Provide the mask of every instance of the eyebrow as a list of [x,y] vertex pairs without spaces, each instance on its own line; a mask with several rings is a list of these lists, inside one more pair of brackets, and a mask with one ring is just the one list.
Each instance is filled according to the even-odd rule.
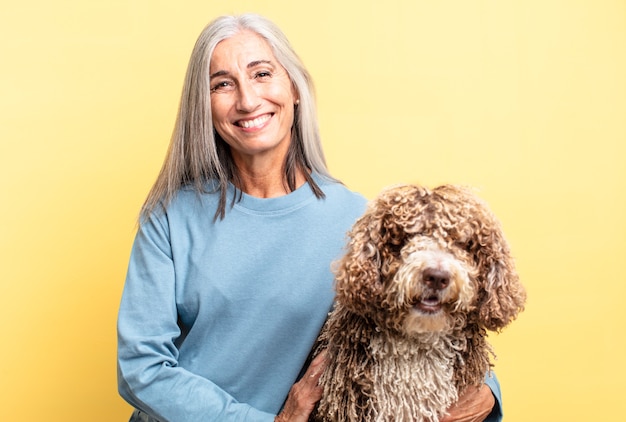
[[269,60],[257,60],[248,64],[247,68],[249,69],[257,66],[261,64],[266,64],[273,65],[273,63]]
[[[268,64],[273,66],[273,63],[269,60],[257,60],[250,62],[247,66],[248,70],[255,67],[261,64]],[[221,76],[225,76],[229,74],[229,72],[225,70],[220,70],[208,76],[211,79]]]

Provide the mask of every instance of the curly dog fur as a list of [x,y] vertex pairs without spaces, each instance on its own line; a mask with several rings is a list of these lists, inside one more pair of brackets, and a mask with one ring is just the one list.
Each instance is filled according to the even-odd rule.
[[369,204],[367,211],[355,224],[350,233],[347,251],[336,267],[336,303],[320,336],[320,350],[326,348],[328,365],[320,380],[325,393],[310,419],[316,421],[438,421],[468,386],[481,384],[491,367],[491,349],[486,340],[486,330],[498,331],[510,323],[524,307],[526,293],[519,280],[509,248],[498,221],[486,205],[468,189],[445,184],[432,190],[419,186],[404,185],[387,189]]

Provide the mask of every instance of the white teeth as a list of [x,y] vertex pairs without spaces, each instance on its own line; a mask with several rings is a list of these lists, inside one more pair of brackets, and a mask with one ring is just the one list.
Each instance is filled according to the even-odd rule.
[[239,121],[239,125],[244,128],[249,128],[258,127],[265,123],[270,117],[270,115],[265,115],[252,120],[243,121],[245,120]]

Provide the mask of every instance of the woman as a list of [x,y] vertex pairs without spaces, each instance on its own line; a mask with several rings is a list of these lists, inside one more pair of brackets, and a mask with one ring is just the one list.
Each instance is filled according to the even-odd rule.
[[[364,209],[366,200],[332,178],[326,168],[317,125],[311,78],[279,28],[256,15],[216,18],[200,35],[191,56],[174,133],[163,168],[142,209],[139,228],[132,252],[118,318],[118,374],[120,394],[137,409],[130,420],[155,421],[305,421],[322,393],[316,382],[324,368],[323,355],[310,364],[301,380],[297,380],[333,300],[331,262],[340,256],[345,234]],[[459,411],[483,416],[492,408],[493,398],[488,387],[462,398],[471,404],[459,406]]]

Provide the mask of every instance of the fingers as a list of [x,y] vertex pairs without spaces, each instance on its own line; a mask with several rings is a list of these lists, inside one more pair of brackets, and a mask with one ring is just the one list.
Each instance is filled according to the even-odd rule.
[[326,354],[323,352],[312,361],[304,375],[297,383],[292,386],[283,410],[276,420],[279,421],[300,422],[304,422],[308,421],[308,416],[314,408],[316,403],[321,399],[323,390],[318,383],[321,376],[326,366]]
[[326,355],[327,357],[326,351],[322,351],[319,355],[314,358],[306,372],[304,378],[308,380],[317,384],[326,366]]
[[312,361],[300,382],[303,383],[303,387],[304,391],[313,402],[314,404],[321,399],[323,391],[322,387],[319,385],[319,381],[326,367],[326,353],[322,352],[317,356]]
[[472,422],[483,421],[490,413],[495,403],[495,399],[489,387],[483,384],[482,386],[472,387],[467,388],[464,393],[460,396],[458,401],[448,411],[448,415],[441,419],[441,422],[449,422],[453,421],[462,422]]

